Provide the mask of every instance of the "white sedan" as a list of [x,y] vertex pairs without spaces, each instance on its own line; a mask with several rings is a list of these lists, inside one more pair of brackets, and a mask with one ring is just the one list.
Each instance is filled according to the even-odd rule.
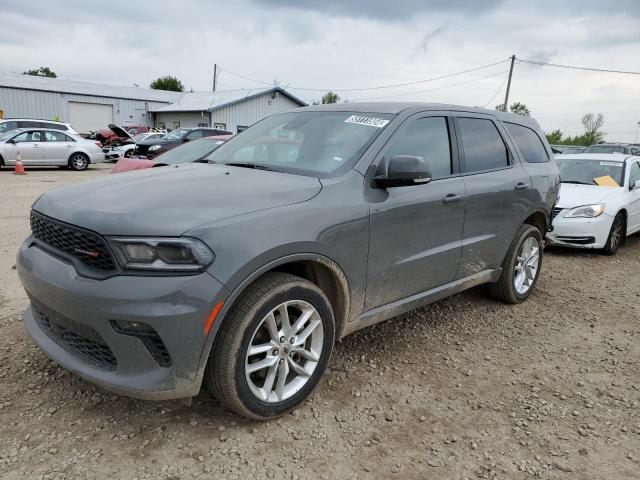
[[86,170],[91,163],[100,163],[106,159],[99,143],[94,141],[85,139],[77,135],[64,132],[54,129],[32,128],[12,130],[0,135],[0,166],[11,166],[15,165],[19,153],[24,166],[55,166],[68,167],[74,170]]
[[547,234],[547,240],[552,244],[578,248],[601,249],[607,254],[613,254],[624,241],[626,237],[640,230],[640,157],[621,154],[571,154],[556,156],[562,182],[558,202],[553,211],[553,231]]

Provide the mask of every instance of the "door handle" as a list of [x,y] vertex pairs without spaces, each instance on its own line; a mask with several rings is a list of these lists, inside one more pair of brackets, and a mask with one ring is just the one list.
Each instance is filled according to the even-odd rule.
[[527,189],[531,186],[529,184],[521,182],[519,182],[514,188],[517,190],[522,190]]
[[40,145],[36,144],[35,144],[31,147],[36,148],[40,148]]
[[448,204],[456,203],[462,199],[462,196],[458,194],[448,194],[442,199],[443,203]]

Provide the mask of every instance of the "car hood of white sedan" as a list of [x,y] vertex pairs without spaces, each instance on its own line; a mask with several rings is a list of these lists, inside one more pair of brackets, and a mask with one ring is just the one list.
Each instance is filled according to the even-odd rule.
[[557,206],[561,208],[570,208],[585,205],[604,203],[607,198],[617,194],[624,188],[622,187],[611,187],[592,185],[561,183],[559,198]]

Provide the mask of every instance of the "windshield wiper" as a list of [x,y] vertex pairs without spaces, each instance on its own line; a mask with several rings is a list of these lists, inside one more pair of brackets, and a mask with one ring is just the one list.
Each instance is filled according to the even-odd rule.
[[561,183],[575,184],[588,185],[593,185],[593,183],[589,183],[580,181],[573,181],[565,180],[561,180]]
[[279,172],[283,171],[265,165],[253,163],[245,162],[231,162],[224,165],[245,168],[249,168],[261,170]]

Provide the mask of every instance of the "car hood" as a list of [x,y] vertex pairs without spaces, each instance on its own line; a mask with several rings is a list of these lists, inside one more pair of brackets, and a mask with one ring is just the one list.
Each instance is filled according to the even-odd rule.
[[242,214],[306,201],[319,193],[321,184],[318,178],[220,165],[191,163],[181,165],[137,170],[53,190],[46,193],[37,200],[32,208],[47,216],[106,235],[126,235],[176,236],[203,224]]
[[122,138],[127,138],[133,140],[133,137],[125,130],[121,127],[118,126],[114,124],[109,124],[108,126],[111,131],[119,137]]
[[163,145],[175,143],[179,143],[182,141],[179,139],[172,140],[160,139],[144,139],[138,142],[137,141],[137,145],[147,146],[156,145]]
[[562,183],[560,189],[559,198],[557,206],[561,208],[572,208],[578,206],[593,204],[604,203],[607,198],[621,191],[622,187],[611,187],[592,185],[587,185]]

